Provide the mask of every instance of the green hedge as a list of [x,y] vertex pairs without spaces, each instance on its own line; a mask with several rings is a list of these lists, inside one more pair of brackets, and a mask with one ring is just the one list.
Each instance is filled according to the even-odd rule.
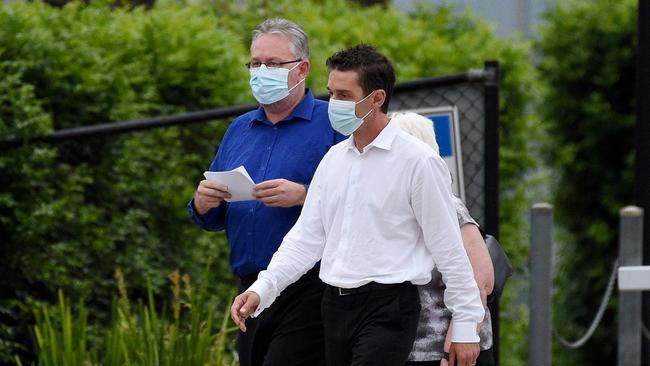
[[[572,340],[583,335],[596,313],[618,250],[618,211],[624,206],[633,202],[636,53],[637,0],[613,0],[579,1],[572,0],[558,3],[558,7],[548,14],[548,25],[543,28],[538,48],[543,57],[541,72],[546,85],[542,108],[546,128],[550,137],[545,149],[549,162],[557,173],[555,180],[555,221],[560,229],[556,280],[555,315],[554,323],[561,335]],[[615,319],[615,301],[611,301],[608,309],[592,340],[574,352],[555,344],[554,359],[557,365],[616,364]]]
[[[14,333],[13,339],[29,342],[24,326],[35,302],[53,300],[59,287],[74,299],[85,298],[96,321],[105,322],[109,316],[114,288],[112,273],[120,266],[139,297],[145,293],[145,282],[150,279],[157,293],[165,283],[167,274],[177,267],[193,274],[204,265],[209,255],[217,258],[214,284],[226,295],[231,284],[227,260],[227,246],[222,236],[206,236],[190,224],[184,207],[225,126],[212,124],[63,143],[55,147],[44,145],[25,146],[2,155],[0,218],[4,243],[2,287],[10,294],[1,301],[6,318],[3,333]],[[225,29],[216,32],[216,19],[198,9],[169,3],[152,11],[120,9],[112,10],[106,5],[85,6],[80,3],[70,4],[61,10],[39,3],[18,2],[0,7],[0,64],[12,73],[0,83],[3,98],[12,98],[6,103],[0,103],[2,137],[25,137],[43,134],[56,129],[208,108],[241,102],[246,89],[246,70],[241,66],[245,59],[246,49],[237,35]],[[13,350],[3,350],[3,360],[8,358]]]
[[[58,10],[38,2],[17,2],[0,6],[0,66],[9,76],[0,81],[0,118],[0,139],[36,136],[58,129],[223,106],[253,101],[247,87],[248,74],[243,64],[247,60],[251,29],[269,16],[285,16],[303,25],[311,37],[313,70],[307,84],[318,93],[326,91],[325,58],[336,51],[360,42],[372,43],[394,60],[399,81],[483,67],[484,60],[499,59],[503,69],[501,96],[501,236],[520,274],[524,269],[527,252],[525,220],[527,171],[535,166],[526,142],[536,133],[526,106],[531,100],[535,74],[528,60],[527,44],[497,39],[488,24],[466,13],[457,17],[451,8],[422,8],[410,15],[391,8],[360,8],[343,0],[314,1],[247,1],[243,5],[217,0],[188,4],[161,0],[151,10],[114,8],[105,2],[88,4],[72,3]],[[131,286],[133,297],[144,298],[147,278],[151,281],[155,293],[160,294],[166,285],[166,275],[177,268],[196,277],[210,255],[216,259],[212,287],[225,307],[233,283],[228,264],[228,248],[223,236],[202,232],[188,220],[184,206],[213,155],[226,123],[212,123],[46,145],[26,145],[1,155],[0,221],[3,244],[1,287],[9,295],[0,299],[0,360],[7,360],[21,346],[11,342],[19,340],[28,348],[26,326],[32,322],[31,311],[39,302],[54,302],[59,288],[72,299],[84,298],[92,316],[88,324],[107,324],[114,290],[112,274],[119,266]],[[513,300],[521,296],[509,289],[503,302],[502,347],[508,351],[504,365],[523,365],[525,328],[523,305]]]

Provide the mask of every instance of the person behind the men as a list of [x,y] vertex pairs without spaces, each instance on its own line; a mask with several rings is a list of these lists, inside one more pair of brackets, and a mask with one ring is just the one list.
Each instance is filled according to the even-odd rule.
[[[450,327],[451,313],[444,303],[444,290],[445,286],[440,272],[434,269],[432,273],[432,280],[428,284],[418,287],[422,309],[415,342],[408,359],[407,366],[446,366],[451,337]],[[470,215],[466,206],[458,197],[453,196],[454,205],[461,232],[461,238],[474,272],[474,276],[480,291],[481,301],[485,310],[485,316],[480,326],[479,334],[481,351],[477,361],[478,366],[494,366],[494,359],[492,353],[492,331],[490,313],[487,307],[487,297],[492,291],[494,284],[494,270],[487,246],[479,229],[479,225]],[[430,146],[434,151],[439,152],[432,120],[414,112],[391,113],[391,123]]]
[[231,308],[231,316],[242,331],[246,330],[245,320],[250,315],[259,316],[285,288],[321,259],[320,278],[327,284],[322,304],[327,365],[403,365],[413,345],[420,311],[418,292],[415,285],[429,282],[435,261],[447,284],[445,298],[454,315],[454,331],[450,354],[462,366],[472,366],[479,352],[477,326],[484,314],[470,264],[462,245],[451,196],[449,171],[441,157],[423,143],[388,123],[387,111],[395,80],[394,68],[387,58],[370,46],[359,45],[337,53],[328,59],[330,99],[328,113],[333,128],[345,135],[352,134],[348,139],[332,147],[322,160],[315,174],[298,222],[285,237],[267,269],[247,291],[236,297]]
[[[308,37],[300,26],[285,19],[268,19],[253,30],[248,67],[250,71],[250,85],[254,96],[260,104],[260,108],[238,117],[231,123],[222,140],[215,158],[209,167],[209,171],[227,171],[243,165],[257,184],[253,192],[256,200],[237,202],[226,202],[230,195],[225,185],[202,179],[188,207],[191,217],[202,228],[212,231],[225,230],[230,244],[230,261],[233,271],[240,279],[240,291],[249,287],[257,277],[259,271],[264,270],[285,235],[297,220],[309,185],[318,164],[330,147],[345,138],[333,130],[328,119],[326,102],[315,99],[304,83],[310,69]],[[249,331],[239,335],[238,346],[241,365],[318,365],[324,363],[322,322],[318,308],[324,287],[318,277],[318,268],[314,268],[286,290],[274,305],[261,316],[247,321]]]

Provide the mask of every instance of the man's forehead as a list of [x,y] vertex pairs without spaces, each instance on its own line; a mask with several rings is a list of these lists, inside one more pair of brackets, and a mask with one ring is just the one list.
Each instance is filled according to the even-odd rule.
[[339,90],[348,90],[352,91],[354,90],[361,89],[359,82],[358,73],[352,70],[348,71],[331,70],[329,74],[328,83],[328,88],[332,90],[336,89]]
[[290,40],[284,36],[279,34],[263,34],[257,38],[252,42],[250,51],[251,53],[251,57],[263,57],[267,58],[276,57],[280,58],[285,57],[293,57],[293,55],[290,46]]

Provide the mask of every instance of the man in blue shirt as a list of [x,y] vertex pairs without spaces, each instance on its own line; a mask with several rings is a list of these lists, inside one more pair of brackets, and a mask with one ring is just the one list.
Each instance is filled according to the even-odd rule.
[[[190,216],[202,228],[212,231],[225,230],[231,247],[230,260],[233,272],[240,278],[240,291],[248,288],[257,278],[257,274],[266,268],[285,235],[298,219],[312,177],[320,161],[331,146],[345,138],[333,130],[328,120],[327,103],[314,98],[312,92],[305,88],[304,81],[310,71],[308,40],[303,28],[285,19],[269,19],[259,25],[253,32],[249,67],[251,75],[250,83],[253,94],[261,107],[236,118],[225,133],[216,156],[209,167],[209,171],[227,171],[243,165],[257,184],[252,192],[256,200],[237,202],[225,202],[230,195],[226,186],[213,181],[202,180],[199,184],[194,197],[188,205]],[[294,284],[285,290],[273,306],[258,318],[246,320],[248,331],[239,335],[238,346],[241,365],[324,365],[323,335],[320,302],[324,286],[318,277],[318,265]]]

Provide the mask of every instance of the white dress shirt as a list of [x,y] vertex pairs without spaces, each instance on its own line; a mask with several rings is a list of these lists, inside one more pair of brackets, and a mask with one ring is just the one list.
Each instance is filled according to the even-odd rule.
[[428,146],[389,123],[361,154],[355,147],[353,136],[332,147],[320,163],[313,178],[299,220],[288,233],[265,271],[260,272],[258,279],[248,290],[258,294],[261,301],[254,315],[269,307],[282,290],[296,281],[321,259],[320,277],[323,282],[336,287],[356,288],[372,281],[387,284],[409,281],[417,285],[428,284],[435,261],[446,285],[445,303],[453,313],[454,325],[452,342],[478,343],[477,323],[483,319],[484,313],[470,263],[462,244],[458,223],[452,199],[450,174],[442,158]]

